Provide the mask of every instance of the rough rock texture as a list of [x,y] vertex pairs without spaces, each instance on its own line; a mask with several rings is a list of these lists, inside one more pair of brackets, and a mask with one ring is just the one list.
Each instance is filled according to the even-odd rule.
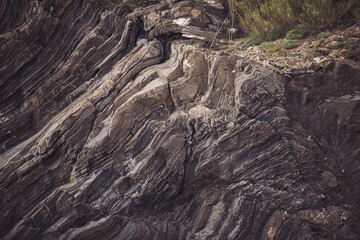
[[311,74],[289,78],[262,67],[250,64],[247,58],[203,52],[189,44],[194,38],[209,43],[227,14],[217,1],[130,1],[70,0],[19,2],[7,0],[0,3],[1,24],[0,29],[0,186],[0,238],[7,239],[281,239],[359,239],[360,179],[360,68],[339,63]]

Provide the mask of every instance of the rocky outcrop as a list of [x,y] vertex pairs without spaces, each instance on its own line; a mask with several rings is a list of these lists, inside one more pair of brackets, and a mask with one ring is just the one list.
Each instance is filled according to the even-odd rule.
[[360,237],[359,218],[359,172],[360,68],[340,63],[311,74],[296,75],[292,79],[252,63],[245,57],[202,51],[190,44],[195,40],[204,45],[221,40],[227,33],[218,29],[227,16],[219,1],[35,1],[19,8],[11,1],[1,2],[0,15],[8,20],[0,26],[1,66],[0,144],[0,238],[7,239],[356,239]]

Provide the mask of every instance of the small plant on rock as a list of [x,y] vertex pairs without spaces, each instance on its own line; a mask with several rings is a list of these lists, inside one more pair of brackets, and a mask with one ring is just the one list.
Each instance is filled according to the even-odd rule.
[[279,56],[283,56],[285,54],[285,50],[280,46],[282,45],[277,44],[266,51],[269,53],[272,53],[275,57]]
[[228,49],[229,52],[233,52],[237,50],[237,47],[235,46],[229,46]]
[[337,28],[339,30],[343,30],[344,28],[344,24],[340,24]]
[[350,59],[355,61],[359,61],[360,59],[360,43],[355,39],[350,38],[345,41],[345,50],[346,48],[345,54],[345,58]]
[[358,59],[358,55],[357,55],[356,51],[355,51],[352,49],[346,49],[345,54],[345,58],[350,59],[356,61]]
[[307,61],[312,61],[314,58],[315,57],[313,53],[307,53],[306,58]]
[[342,48],[344,47],[344,43],[342,42],[338,42],[337,41],[336,46],[337,49]]
[[245,45],[252,46],[254,45],[258,45],[262,43],[263,39],[261,36],[253,36],[249,38],[245,41]]
[[355,47],[356,45],[356,40],[351,38],[350,38],[346,40],[344,44],[346,49],[351,49]]
[[301,29],[295,29],[288,31],[286,34],[286,39],[293,40],[297,39],[301,39],[305,37],[306,31],[307,30]]
[[260,47],[261,48],[265,49],[269,49],[275,47],[275,44],[272,42],[265,42],[261,44]]
[[318,34],[317,37],[319,39],[327,38],[331,36],[332,34],[329,32],[322,32]]
[[299,46],[299,43],[295,41],[291,40],[288,41],[284,42],[283,41],[282,46],[283,48],[288,50],[291,49],[295,48]]
[[282,33],[276,32],[272,32],[268,34],[266,38],[268,41],[274,41],[281,38],[283,35]]

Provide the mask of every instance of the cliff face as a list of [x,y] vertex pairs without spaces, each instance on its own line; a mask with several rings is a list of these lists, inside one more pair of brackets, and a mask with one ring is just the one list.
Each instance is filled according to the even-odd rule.
[[[253,64],[245,57],[202,51],[191,45],[193,39],[210,42],[227,15],[218,1],[132,1],[70,0],[19,2],[7,1],[0,2],[0,35],[0,238],[13,239],[359,239],[360,179],[360,68],[340,63],[331,64],[313,74],[298,75],[290,78]],[[218,33],[219,39],[227,33]]]

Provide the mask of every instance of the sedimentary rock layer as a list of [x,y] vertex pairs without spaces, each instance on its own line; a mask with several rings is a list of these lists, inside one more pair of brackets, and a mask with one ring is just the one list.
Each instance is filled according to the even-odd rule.
[[9,0],[0,3],[0,17],[7,20],[0,24],[0,145],[0,238],[7,239],[358,239],[360,235],[359,219],[360,179],[359,157],[360,141],[360,68],[340,63],[334,64],[313,74],[286,77],[251,63],[247,58],[201,50],[191,45],[194,39],[205,45],[212,42],[215,35],[222,38],[218,30],[227,15],[220,1],[70,1],[40,1],[17,3]]

